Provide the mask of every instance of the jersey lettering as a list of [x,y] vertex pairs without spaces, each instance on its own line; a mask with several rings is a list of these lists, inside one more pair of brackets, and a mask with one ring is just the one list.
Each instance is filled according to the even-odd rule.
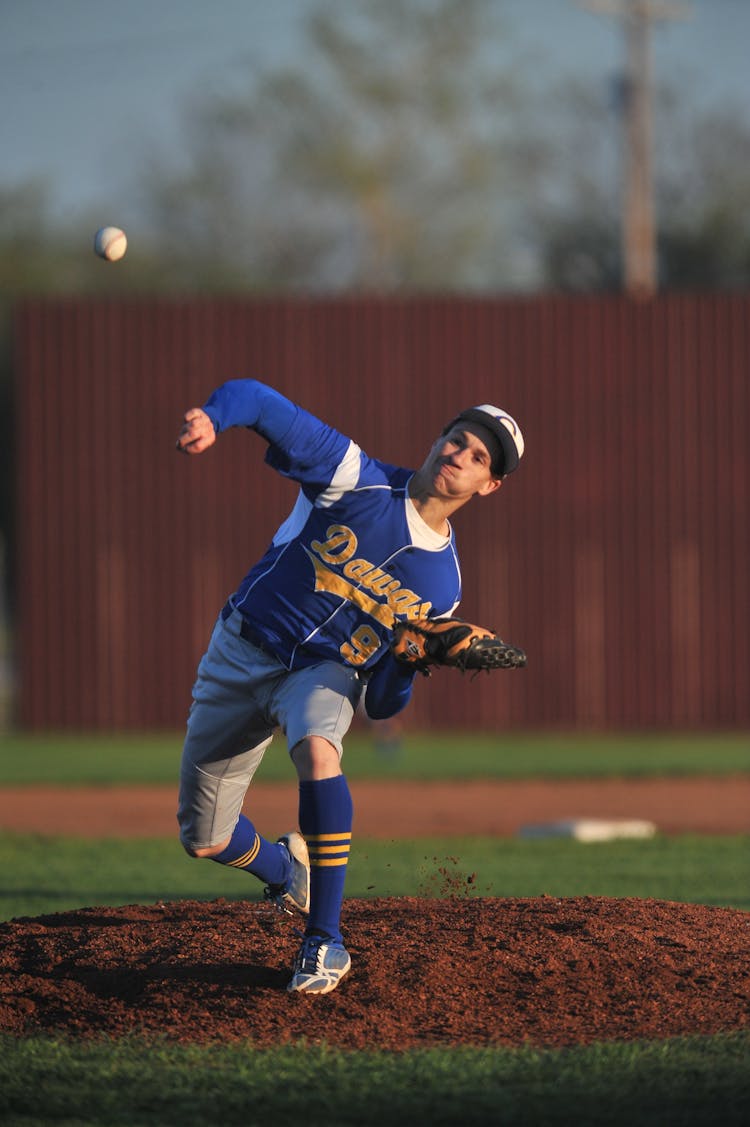
[[357,537],[349,527],[339,525],[331,525],[326,531],[327,540],[323,542],[313,540],[310,547],[326,562],[334,564],[339,564],[350,560],[357,547]]
[[361,609],[391,630],[395,623],[395,617],[389,606],[377,602],[360,588],[356,587],[341,576],[333,572],[305,548],[312,562],[315,570],[315,590],[328,592],[345,599]]
[[[355,533],[345,525],[331,525],[326,531],[326,541],[313,540],[310,549],[305,549],[315,568],[315,590],[329,592],[345,599],[361,609],[391,630],[397,615],[411,618],[426,617],[433,606],[429,601],[422,602],[418,594],[401,586],[401,582],[366,560],[359,558],[352,560],[358,542]],[[342,576],[324,565],[326,564],[344,564]],[[366,591],[385,598],[384,604],[371,598]],[[347,580],[357,580],[357,586]]]

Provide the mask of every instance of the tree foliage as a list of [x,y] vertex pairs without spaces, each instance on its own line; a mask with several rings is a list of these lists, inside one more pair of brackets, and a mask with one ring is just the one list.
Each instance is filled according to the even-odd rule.
[[[197,96],[186,110],[185,163],[177,173],[153,152],[140,169],[143,228],[132,241],[126,270],[108,271],[107,292],[254,292],[258,291],[503,292],[533,289],[585,291],[616,290],[623,284],[620,228],[622,163],[621,124],[613,98],[584,79],[546,85],[533,62],[521,57],[502,22],[503,8],[490,0],[352,0],[347,5],[321,0],[308,22],[305,56],[292,68],[248,70],[246,88],[221,98]],[[688,109],[675,90],[660,89],[656,116],[655,187],[661,288],[732,289],[750,284],[750,233],[745,202],[750,196],[750,126],[735,106],[702,114]],[[105,265],[79,250],[92,237],[84,219],[63,231],[50,220],[44,187],[33,184],[0,191],[0,301],[27,292],[97,292]]]
[[155,184],[156,226],[168,230],[176,249],[188,239],[203,255],[218,247],[226,259],[230,242],[242,260],[249,283],[309,288],[452,289],[513,284],[503,203],[522,190],[521,169],[516,158],[519,116],[522,112],[521,84],[511,67],[497,69],[492,51],[482,58],[481,45],[502,34],[489,0],[431,0],[382,0],[377,4],[354,0],[342,14],[341,5],[324,3],[310,21],[308,66],[263,76],[244,96],[207,105],[193,131],[196,157],[190,174],[166,186],[162,175]]

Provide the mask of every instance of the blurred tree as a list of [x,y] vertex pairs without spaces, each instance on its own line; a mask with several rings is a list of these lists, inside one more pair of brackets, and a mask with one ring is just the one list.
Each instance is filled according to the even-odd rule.
[[618,147],[609,105],[589,83],[575,78],[560,83],[554,91],[542,90],[534,111],[536,150],[539,157],[540,173],[527,184],[526,217],[542,287],[547,289],[586,292],[618,290],[622,283]]
[[[594,292],[621,288],[621,142],[617,86],[609,99],[584,79],[545,85],[543,60],[523,59],[508,39],[493,0],[352,0],[348,5],[322,0],[310,19],[304,68],[249,72],[248,87],[220,100],[197,97],[187,112],[186,169],[177,175],[153,152],[137,171],[143,223],[123,268],[113,269],[89,252],[95,223],[83,216],[64,230],[50,222],[44,188],[36,183],[0,192],[0,309],[21,292],[98,293],[106,270],[108,294],[171,292],[340,291],[355,288],[392,292],[498,292],[551,289]],[[660,88],[656,99],[657,211],[661,288],[730,289],[750,284],[750,239],[746,203],[750,192],[750,127],[737,107],[699,114],[680,90]]]
[[273,287],[449,290],[510,286],[516,274],[503,203],[522,196],[526,148],[519,125],[523,112],[522,83],[512,64],[497,68],[501,34],[492,0],[381,0],[376,4],[355,0],[342,11],[341,5],[324,1],[309,23],[309,63],[304,70],[282,70],[260,78],[245,95],[209,104],[194,114],[192,171],[170,181],[156,164],[151,172],[152,225],[167,236],[175,262],[189,246],[191,263],[206,263],[216,256],[227,265],[229,282]]
[[730,105],[695,117],[684,113],[676,90],[665,95],[664,110],[671,141],[662,161],[657,180],[658,203],[660,216],[659,249],[661,284],[663,288],[729,290],[750,287],[750,211],[746,203],[750,198],[750,123]]
[[[657,99],[657,138],[667,138],[657,148],[656,198],[658,267],[660,290],[730,290],[750,287],[750,215],[744,202],[750,197],[750,126],[734,106],[698,113],[690,112],[676,89],[662,86]],[[606,102],[581,83],[569,83],[558,93],[548,125],[546,158],[549,162],[549,175],[529,185],[528,212],[536,236],[542,288],[584,292],[619,291],[622,285],[620,214],[619,137]]]

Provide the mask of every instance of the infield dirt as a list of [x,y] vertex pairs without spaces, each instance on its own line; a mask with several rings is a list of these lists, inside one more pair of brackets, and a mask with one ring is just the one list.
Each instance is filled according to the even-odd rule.
[[[381,838],[478,835],[513,836],[526,824],[585,817],[652,820],[661,833],[750,833],[750,774],[720,777],[476,781],[371,782],[358,781],[350,783],[355,805],[355,836]],[[0,828],[16,831],[94,837],[175,836],[177,795],[174,786],[94,786],[67,788],[33,784],[0,789]],[[262,833],[272,837],[297,823],[297,794],[296,785],[257,783],[252,786],[246,811]]]

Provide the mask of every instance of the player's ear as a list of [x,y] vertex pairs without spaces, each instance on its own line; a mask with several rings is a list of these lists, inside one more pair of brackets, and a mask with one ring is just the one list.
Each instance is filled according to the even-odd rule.
[[498,478],[489,478],[477,491],[477,496],[488,496],[499,490],[502,485],[502,479]]

